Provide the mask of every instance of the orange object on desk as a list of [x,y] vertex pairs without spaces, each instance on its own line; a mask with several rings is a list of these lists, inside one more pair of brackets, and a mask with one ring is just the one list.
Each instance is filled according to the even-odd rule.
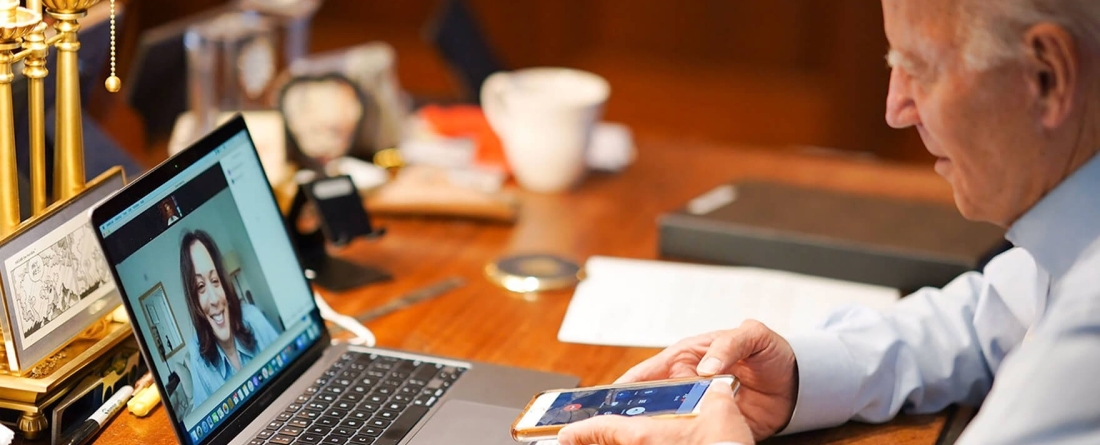
[[456,105],[450,106],[428,105],[419,110],[418,114],[436,133],[449,137],[467,137],[475,140],[476,150],[476,161],[479,165],[498,167],[506,172],[510,172],[503,150],[501,141],[489,124],[481,108],[473,105]]

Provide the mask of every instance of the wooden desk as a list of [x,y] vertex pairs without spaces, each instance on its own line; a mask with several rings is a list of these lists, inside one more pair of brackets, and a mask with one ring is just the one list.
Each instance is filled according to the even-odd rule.
[[[606,347],[559,343],[555,337],[571,296],[571,290],[519,296],[493,286],[482,276],[482,266],[498,256],[514,252],[549,251],[567,255],[581,261],[595,254],[654,259],[657,250],[656,216],[725,181],[737,178],[766,178],[833,189],[948,203],[952,199],[948,185],[925,166],[900,166],[819,153],[811,154],[791,149],[733,149],[661,138],[641,138],[639,160],[625,172],[615,175],[593,174],[573,193],[558,195],[525,194],[521,218],[515,226],[489,225],[470,222],[414,219],[380,221],[390,230],[381,240],[356,242],[339,254],[362,262],[384,267],[395,275],[395,281],[344,293],[323,295],[337,311],[355,315],[404,293],[449,276],[464,276],[469,283],[440,297],[379,319],[370,324],[381,346],[577,375],[584,386],[610,382],[631,366],[657,352],[653,349]],[[902,417],[886,425],[851,424],[834,429],[774,439],[771,444],[817,443],[838,444],[892,443],[897,444],[933,444],[946,420],[944,415]],[[144,420],[122,412],[97,439],[99,443],[169,444],[175,441],[164,410],[160,408]]]

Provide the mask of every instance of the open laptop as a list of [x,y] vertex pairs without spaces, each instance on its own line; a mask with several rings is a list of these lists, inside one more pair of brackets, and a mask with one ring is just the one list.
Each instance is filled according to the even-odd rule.
[[444,358],[332,343],[316,305],[243,119],[239,116],[146,174],[92,210],[92,224],[119,287],[147,365],[151,368],[177,436],[183,444],[337,443],[398,444],[512,444],[508,427],[532,396],[543,389],[574,386],[578,380],[572,377]]

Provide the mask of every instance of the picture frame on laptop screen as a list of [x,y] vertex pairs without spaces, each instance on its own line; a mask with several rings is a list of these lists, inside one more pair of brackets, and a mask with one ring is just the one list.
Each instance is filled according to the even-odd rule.
[[0,320],[9,369],[17,375],[24,375],[40,362],[58,352],[89,327],[121,305],[121,299],[111,271],[90,224],[89,209],[125,185],[125,176],[121,167],[114,167],[89,182],[85,190],[69,201],[54,204],[40,216],[25,223],[0,245],[0,291],[3,295],[3,316]]

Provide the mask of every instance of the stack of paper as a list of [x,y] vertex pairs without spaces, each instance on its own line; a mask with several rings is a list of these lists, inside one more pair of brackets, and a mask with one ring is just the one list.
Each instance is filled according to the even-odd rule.
[[757,319],[783,336],[812,329],[834,310],[850,304],[864,305],[879,310],[887,309],[899,299],[897,289],[778,271],[743,267],[713,266],[604,257],[589,258],[585,266],[586,279],[577,286],[557,338],[564,342],[623,346],[664,347],[686,337],[715,330],[734,328],[747,319]]

